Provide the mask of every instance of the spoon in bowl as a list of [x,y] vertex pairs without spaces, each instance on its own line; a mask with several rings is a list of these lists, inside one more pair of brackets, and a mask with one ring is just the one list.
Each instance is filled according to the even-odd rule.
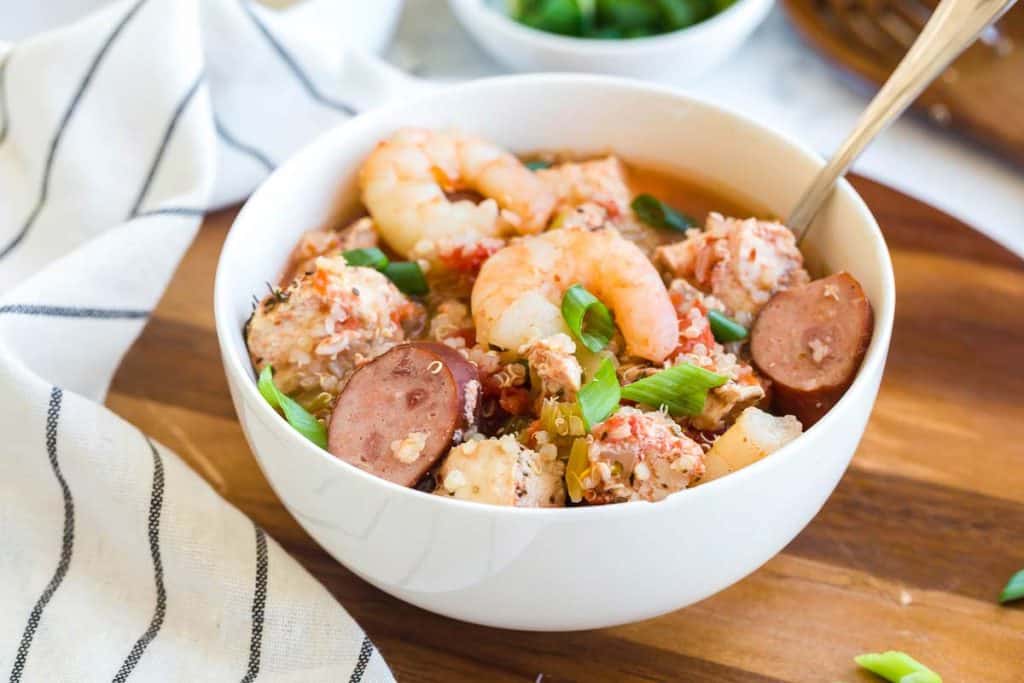
[[939,74],[962,52],[971,45],[984,29],[999,18],[1017,0],[942,0],[918,37],[897,67],[862,114],[853,130],[803,194],[790,214],[787,224],[800,243],[807,233],[815,216],[830,196],[836,182],[873,139],[904,111]]

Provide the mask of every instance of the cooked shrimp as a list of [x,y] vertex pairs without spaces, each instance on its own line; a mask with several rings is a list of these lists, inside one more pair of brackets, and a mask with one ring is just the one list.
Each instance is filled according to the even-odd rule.
[[568,287],[578,282],[613,310],[616,323],[625,340],[627,353],[661,363],[679,343],[677,317],[665,286],[655,268],[638,247],[610,227],[599,230],[559,229],[518,240],[498,252],[485,262],[473,287],[471,304],[478,342],[515,350],[537,339],[568,332],[560,310],[562,296]]
[[[459,133],[406,128],[378,144],[358,172],[363,201],[388,245],[407,258],[433,258],[443,243],[467,244],[481,238],[515,233],[526,234],[539,232],[546,226],[555,202],[554,194],[512,154],[489,142]],[[479,204],[469,200],[451,201],[445,193],[471,189],[485,197]]]

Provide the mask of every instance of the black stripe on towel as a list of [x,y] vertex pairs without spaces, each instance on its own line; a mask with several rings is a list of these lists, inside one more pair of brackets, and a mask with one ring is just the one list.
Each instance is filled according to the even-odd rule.
[[138,309],[122,309],[86,308],[63,306],[35,305],[25,304],[0,305],[0,314],[12,314],[38,316],[82,318],[105,319],[144,319],[150,315],[150,311]]
[[20,244],[37,219],[46,201],[51,174],[57,149],[70,120],[103,59],[128,22],[135,16],[146,0],[138,0],[128,11],[104,42],[93,59],[62,117],[57,129],[50,143],[44,167],[43,176],[35,205],[22,227],[9,243],[0,250],[1,260]]
[[7,67],[14,49],[8,51],[4,59],[0,64],[0,146],[6,139],[9,126],[9,113],[6,90],[6,77]]
[[171,138],[184,112],[201,85],[205,78],[204,74],[200,73],[178,103],[165,130],[153,161],[130,213],[130,217],[136,217],[148,192],[165,153]]
[[280,41],[273,35],[269,29],[259,18],[248,0],[240,0],[243,9],[260,32],[313,99],[319,103],[334,110],[353,116],[358,113],[353,107],[339,100],[330,97],[322,93]]
[[356,664],[348,682],[351,683],[360,683],[368,665],[373,651],[373,646],[368,636],[364,636]]
[[164,584],[163,569],[159,543],[159,533],[164,491],[164,472],[162,460],[154,444],[147,438],[153,461],[153,478],[148,518],[148,534],[149,546],[154,569],[154,577],[156,593],[156,602],[153,616],[147,629],[137,641],[113,679],[113,683],[124,683],[133,671],[148,645],[156,636],[162,625],[166,611],[166,593]]
[[203,208],[189,207],[162,207],[154,209],[139,212],[134,217],[139,218],[153,216],[176,216],[199,217],[204,217],[206,212]]
[[226,144],[240,152],[252,158],[262,165],[268,173],[274,170],[275,166],[274,162],[265,154],[256,148],[242,142],[235,138],[226,128],[220,118],[215,115],[214,119],[216,131],[221,138]]
[[258,676],[260,668],[263,627],[268,583],[268,556],[265,532],[259,527],[254,525],[256,540],[257,561],[255,585],[252,606],[252,624],[250,640],[250,651],[246,675],[242,678],[242,683],[251,683]]
[[58,387],[53,387],[51,391],[45,429],[45,441],[48,458],[55,477],[60,487],[63,499],[64,519],[60,558],[54,574],[38,599],[30,614],[17,651],[10,677],[10,683],[20,682],[35,633],[38,628],[44,609],[61,584],[68,570],[72,556],[74,537],[74,505],[72,495],[60,469],[57,454],[57,441],[58,425],[62,403],[62,390]]

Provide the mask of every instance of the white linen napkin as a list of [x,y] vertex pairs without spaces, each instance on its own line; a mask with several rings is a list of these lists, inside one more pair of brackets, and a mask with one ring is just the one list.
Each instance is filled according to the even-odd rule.
[[373,645],[333,597],[255,525],[223,500],[176,457],[100,405],[122,355],[140,332],[207,209],[240,199],[296,148],[318,132],[391,95],[403,79],[368,57],[342,52],[322,29],[334,0],[307,1],[300,17],[278,16],[244,0],[121,0],[72,25],[0,49],[0,435],[0,674],[14,681],[391,681],[393,676]]

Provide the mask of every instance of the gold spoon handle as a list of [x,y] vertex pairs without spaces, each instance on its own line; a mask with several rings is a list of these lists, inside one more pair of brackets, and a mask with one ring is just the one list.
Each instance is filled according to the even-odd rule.
[[872,140],[905,110],[935,78],[991,24],[1013,5],[1016,0],[942,0],[905,56],[862,114],[853,130],[826,165],[821,170],[798,201],[787,222],[799,242],[804,238],[814,218],[831,193],[836,182]]

